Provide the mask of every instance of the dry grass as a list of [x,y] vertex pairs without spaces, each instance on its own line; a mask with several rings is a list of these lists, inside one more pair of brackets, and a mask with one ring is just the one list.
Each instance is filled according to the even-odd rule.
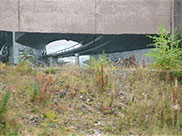
[[[26,65],[22,66],[8,66],[0,63],[0,96],[3,97],[7,90],[11,90],[12,94],[8,103],[8,108],[4,118],[7,123],[8,128],[4,134],[12,134],[18,127],[18,135],[100,135],[127,135],[146,134],[181,135],[182,120],[181,97],[182,99],[181,86],[180,82],[176,88],[173,79],[169,82],[161,79],[159,72],[151,72],[145,69],[138,68],[132,70],[128,69],[122,70],[104,68],[101,77],[97,76],[94,72],[84,68],[68,66],[62,68],[53,73],[42,70],[33,69]],[[104,83],[106,80],[104,74],[107,74],[107,85],[104,85],[104,91],[100,91],[103,84],[100,85],[99,82]]]

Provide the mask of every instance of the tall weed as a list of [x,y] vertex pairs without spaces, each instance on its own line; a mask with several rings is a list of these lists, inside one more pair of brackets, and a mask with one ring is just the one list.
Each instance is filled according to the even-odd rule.
[[7,106],[11,93],[11,91],[7,91],[7,92],[4,96],[0,101],[0,118],[7,110]]
[[36,77],[33,78],[35,78],[33,83],[32,86],[32,94],[33,92],[31,100],[32,102],[36,102],[44,104],[48,103],[46,102],[49,101],[51,97],[50,96],[55,93],[55,87],[54,89],[55,85],[54,87],[55,81],[55,79],[53,79],[53,76],[49,74],[49,75],[42,74]]

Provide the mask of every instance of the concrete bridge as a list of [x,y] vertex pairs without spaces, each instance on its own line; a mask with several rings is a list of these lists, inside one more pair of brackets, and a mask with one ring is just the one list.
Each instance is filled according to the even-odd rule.
[[[88,46],[96,47],[100,46],[102,47],[96,49],[98,54],[103,48],[108,52],[112,52],[146,48],[146,44],[150,43],[151,41],[145,38],[145,34],[155,34],[158,27],[162,25],[172,33],[176,27],[178,32],[182,32],[182,0],[0,0],[0,30],[5,31],[9,34],[7,42],[11,49],[10,53],[13,58],[17,58],[12,54],[17,54],[17,48],[18,44],[21,44],[35,48],[39,50],[49,43],[56,40],[63,39],[78,41],[84,45],[86,45],[92,41],[96,40],[101,35],[104,42],[94,42]],[[89,48],[82,49],[85,53],[92,54],[96,50],[85,51]],[[108,40],[108,44],[101,46],[101,45]],[[10,32],[16,32],[14,33],[8,33]],[[11,48],[12,44],[14,48]]]

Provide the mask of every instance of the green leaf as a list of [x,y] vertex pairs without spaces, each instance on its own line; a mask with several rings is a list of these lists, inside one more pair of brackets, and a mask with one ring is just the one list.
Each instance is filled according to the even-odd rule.
[[46,117],[52,121],[55,121],[56,117],[56,113],[54,111],[50,111],[46,113]]

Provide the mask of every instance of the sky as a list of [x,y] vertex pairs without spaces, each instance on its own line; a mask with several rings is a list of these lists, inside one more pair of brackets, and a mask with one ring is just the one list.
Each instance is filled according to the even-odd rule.
[[77,44],[79,43],[72,41],[61,40],[53,42],[52,42],[46,46],[47,53],[50,54],[48,53],[53,53],[53,52],[67,48],[72,46],[76,44]]
[[[58,40],[60,41],[56,41],[51,43],[46,46],[46,49],[48,54],[51,53],[64,49],[72,46],[78,44],[77,42],[64,40]],[[75,59],[74,57],[68,57],[64,58],[64,61],[68,61],[72,63],[74,63]],[[80,60],[81,62],[85,61],[89,59],[89,56],[87,55],[83,55],[85,56],[80,56]],[[75,47],[77,47],[81,46],[80,44]]]

